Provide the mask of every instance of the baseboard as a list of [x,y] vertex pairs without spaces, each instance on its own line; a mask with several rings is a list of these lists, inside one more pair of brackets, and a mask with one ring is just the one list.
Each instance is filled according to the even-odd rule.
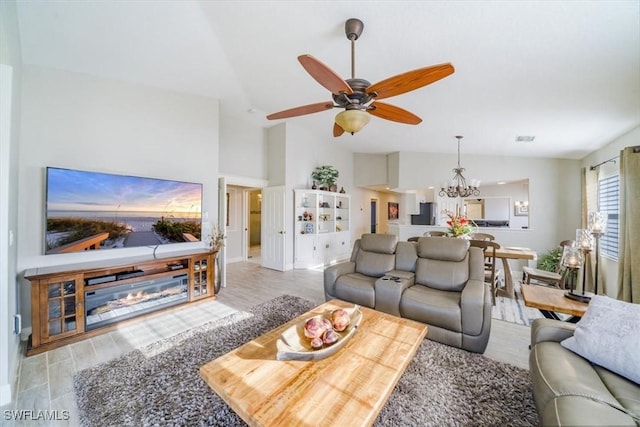
[[3,384],[1,385],[0,386],[0,406],[8,405],[12,400],[12,389],[11,384]]
[[27,341],[32,332],[32,327],[23,327],[20,333],[20,340],[23,341]]

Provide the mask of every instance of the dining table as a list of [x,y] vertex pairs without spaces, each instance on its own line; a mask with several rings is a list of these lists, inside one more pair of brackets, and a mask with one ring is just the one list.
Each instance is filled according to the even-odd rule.
[[529,248],[515,247],[501,247],[495,251],[495,258],[501,258],[504,272],[504,286],[496,289],[496,296],[504,296],[513,299],[515,298],[515,293],[514,282],[511,268],[508,261],[511,259],[516,260],[537,260],[537,253]]

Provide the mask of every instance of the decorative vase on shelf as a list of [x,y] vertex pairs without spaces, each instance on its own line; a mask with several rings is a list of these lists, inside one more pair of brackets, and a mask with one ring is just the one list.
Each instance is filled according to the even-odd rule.
[[340,193],[343,194],[347,193],[346,192],[344,189],[344,187],[341,187]]
[[337,186],[336,184],[332,184],[330,187],[330,191],[333,192],[337,192]]
[[313,184],[311,188],[314,190],[318,189],[317,188],[316,183],[317,182],[313,181]]

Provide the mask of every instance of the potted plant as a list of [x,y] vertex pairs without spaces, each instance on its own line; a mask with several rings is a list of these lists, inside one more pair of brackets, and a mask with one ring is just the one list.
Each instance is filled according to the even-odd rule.
[[562,255],[563,248],[559,247],[550,250],[542,254],[539,258],[537,262],[537,268],[541,270],[552,272],[557,272]]
[[332,166],[326,165],[316,167],[312,174],[312,179],[320,185],[320,189],[324,189],[327,190],[333,186],[335,186],[339,174],[338,170]]

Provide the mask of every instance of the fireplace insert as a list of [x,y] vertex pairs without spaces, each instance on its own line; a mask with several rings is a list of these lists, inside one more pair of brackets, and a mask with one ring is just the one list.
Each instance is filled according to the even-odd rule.
[[177,275],[113,286],[101,289],[85,291],[85,330],[90,330],[171,306],[187,302],[188,298],[188,275],[185,273]]

